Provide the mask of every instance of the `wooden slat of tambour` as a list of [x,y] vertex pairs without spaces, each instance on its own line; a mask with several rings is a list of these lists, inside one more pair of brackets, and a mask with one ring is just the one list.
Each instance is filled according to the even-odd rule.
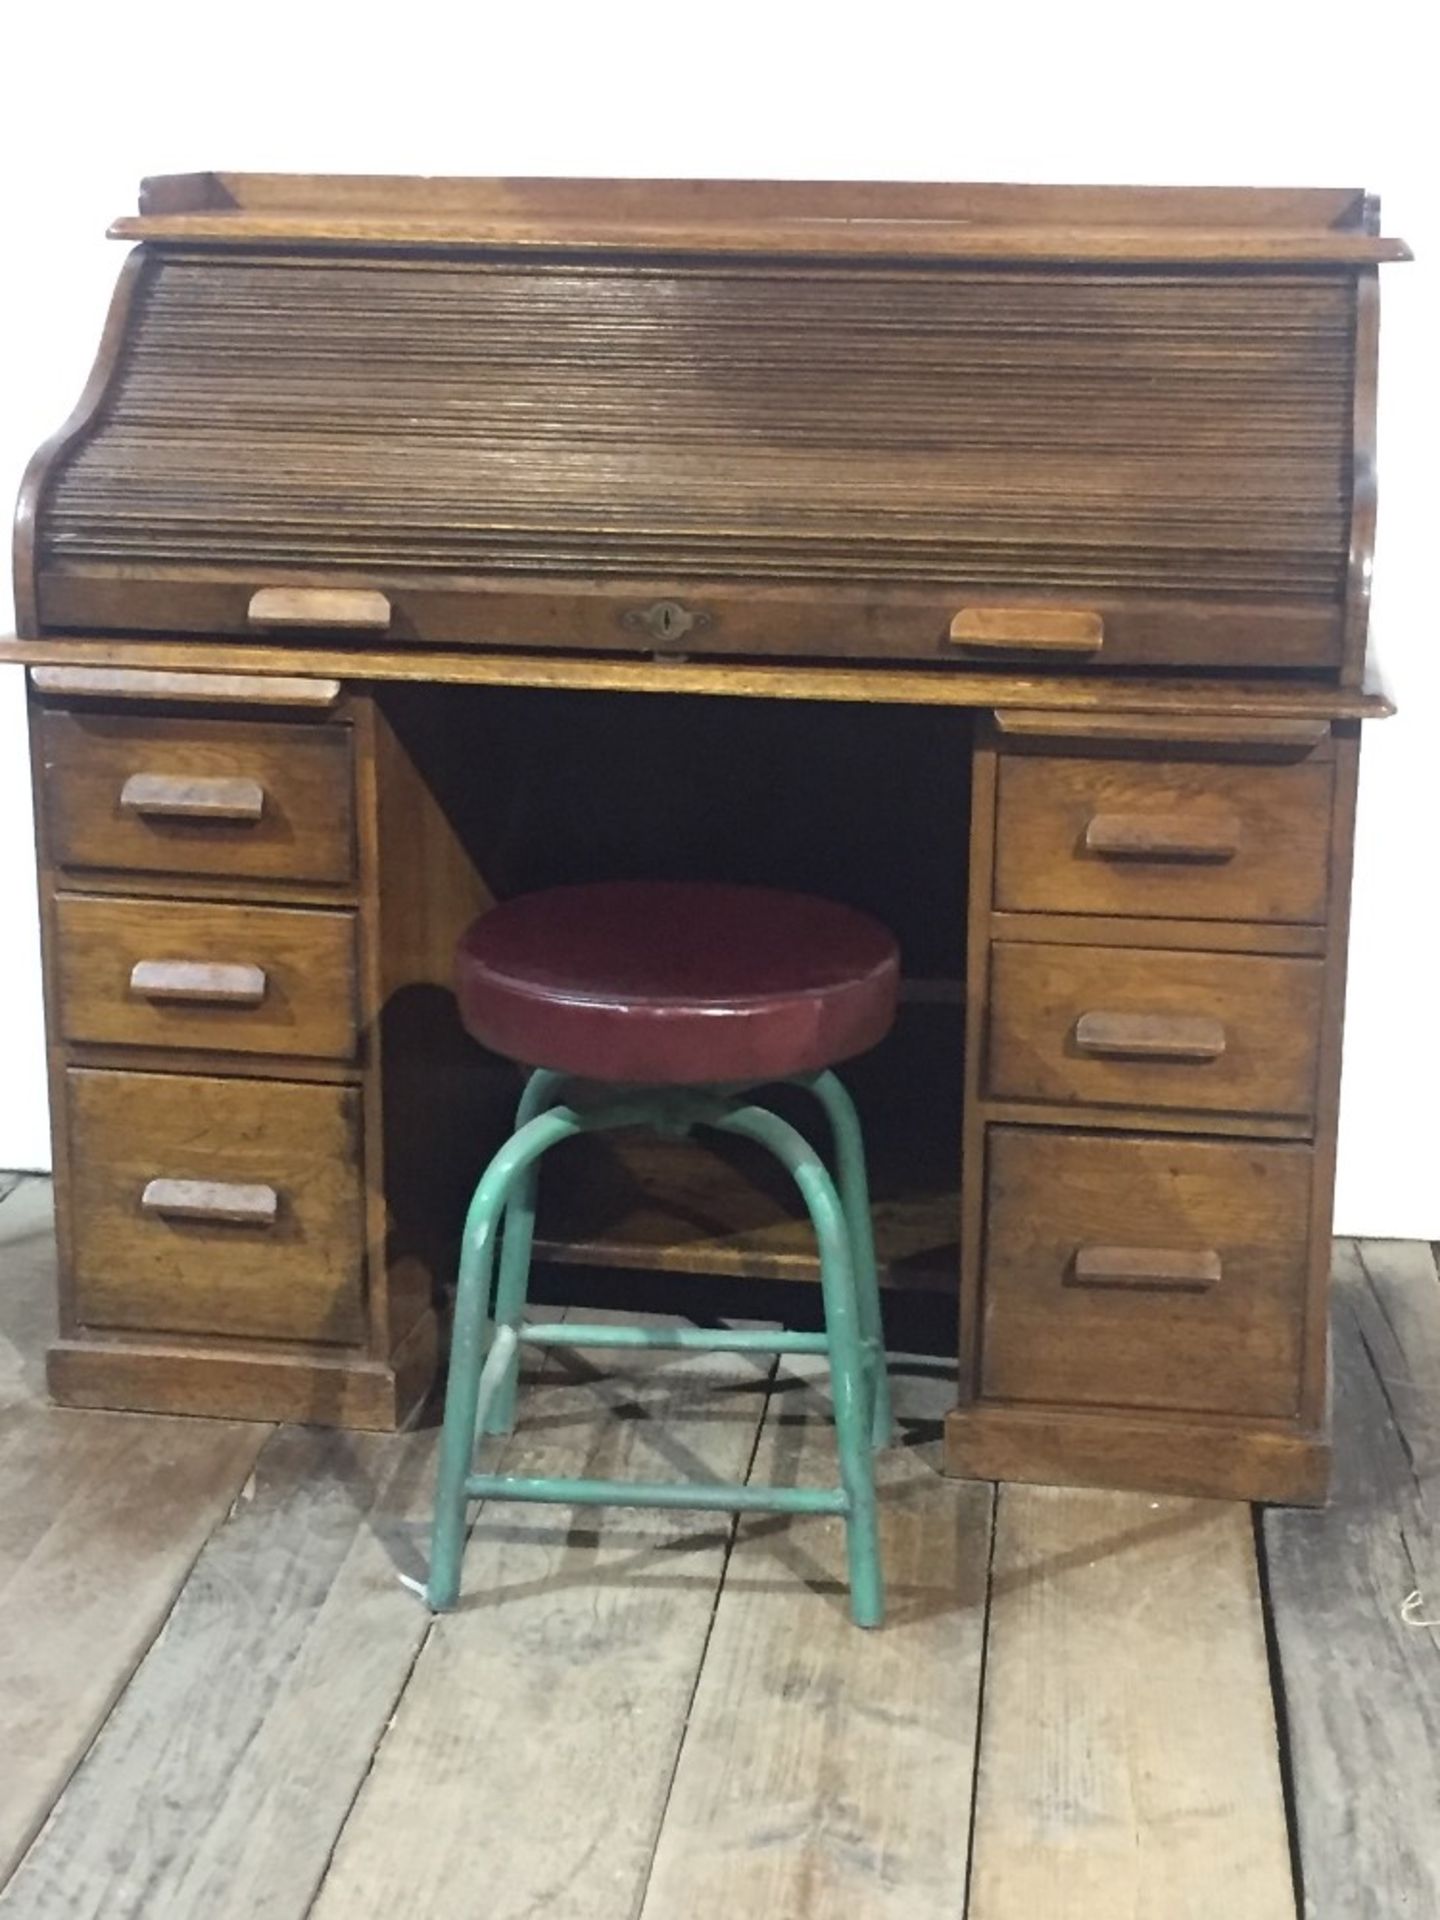
[[[569,1920],[627,1920],[637,1908],[710,1624],[730,1531],[729,1517],[633,1510],[500,1509],[482,1510],[466,1557],[460,1610],[437,1621],[338,1845],[313,1920],[451,1915],[474,1889],[489,1920],[554,1911]],[[514,1455],[516,1472],[657,1479],[696,1475],[744,1479],[764,1406],[760,1394],[736,1390],[767,1378],[769,1363],[729,1356],[643,1361],[595,1374],[583,1355],[569,1362],[569,1382],[532,1395]]]
[[[324,663],[343,677],[448,684],[586,688],[612,691],[688,693],[743,697],[991,708],[1014,706],[1083,712],[1103,708],[1120,714],[1186,713],[1302,719],[1381,718],[1394,713],[1394,703],[1382,692],[1282,682],[1114,679],[904,669],[628,660],[602,656],[574,658],[480,650],[327,648]],[[58,638],[0,639],[0,665],[62,662],[81,653],[92,663],[167,666],[195,659],[195,641],[133,640],[90,634]],[[312,657],[305,649],[205,640],[207,662],[255,674],[281,674]]]
[[[44,1821],[163,1622],[206,1539],[225,1518],[269,1430],[259,1425],[62,1411],[38,1398],[43,1321],[53,1315],[54,1261],[49,1182],[34,1182],[8,1197],[0,1217],[0,1489],[0,1882],[4,1881]],[[27,1910],[1,1895],[0,1911]]]
[[1006,1485],[999,1494],[968,1920],[1113,1920],[1119,1915],[1177,1920],[1294,1920],[1294,1895],[1250,1515],[1243,1505]]
[[[992,1496],[989,1485],[941,1479],[936,1442],[914,1443],[954,1400],[954,1382],[933,1363],[892,1361],[892,1381],[906,1443],[877,1459],[888,1608],[883,1630],[863,1633],[848,1618],[843,1523],[829,1519],[745,1521],[730,1559],[644,1902],[642,1920],[725,1913],[809,1920],[957,1920],[962,1910],[983,1639]],[[813,1366],[789,1361],[768,1406],[753,1479],[822,1483],[835,1474],[835,1435]]]
[[[1384,1920],[1440,1912],[1440,1384],[1440,1286],[1429,1246],[1413,1242],[1338,1242],[1336,1252],[1336,1305],[1333,1325],[1334,1473],[1329,1507],[1314,1512],[1271,1508],[1263,1520],[1268,1580],[1287,1721],[1305,1920]],[[1422,1596],[1412,1611],[1413,1625],[1402,1614],[1412,1591]]]
[[1252,591],[1266,598],[1340,593],[1346,557],[1352,296],[1344,276],[1280,275],[1260,281],[1089,273],[1044,277],[716,265],[688,270],[444,261],[361,263],[169,257],[152,273],[103,422],[47,490],[42,543],[46,559],[365,569],[680,577],[1049,584],[1065,590]]

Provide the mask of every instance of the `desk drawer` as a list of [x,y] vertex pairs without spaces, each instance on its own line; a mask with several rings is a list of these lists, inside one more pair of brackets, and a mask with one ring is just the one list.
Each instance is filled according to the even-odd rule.
[[1312,1162],[1308,1146],[1085,1135],[999,1126],[988,1134],[988,1214],[982,1346],[983,1391],[988,1398],[1040,1403],[1209,1411],[1254,1416],[1292,1416],[1298,1405]]
[[1326,759],[1290,764],[1253,764],[1178,758],[1160,760],[1002,752],[998,769],[994,905],[1002,910],[1323,924],[1326,914],[1333,768]]
[[61,1033],[69,1041],[347,1060],[355,1056],[357,1035],[355,921],[353,913],[200,902],[176,902],[62,894],[55,901]]
[[363,1336],[363,1196],[360,1166],[360,1096],[357,1088],[170,1075],[74,1070],[67,1077],[75,1310],[82,1326],[353,1343]]
[[49,711],[40,720],[46,812],[53,860],[65,868],[340,883],[351,879],[355,867],[349,729],[340,725],[290,724]]
[[1186,1110],[1201,1113],[1260,1114],[1308,1119],[1314,1112],[1324,964],[1315,959],[1002,943],[993,948],[986,1086],[992,1098]]

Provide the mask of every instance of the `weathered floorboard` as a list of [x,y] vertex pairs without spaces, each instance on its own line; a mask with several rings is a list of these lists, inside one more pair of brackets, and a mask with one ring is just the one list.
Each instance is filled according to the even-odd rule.
[[260,1455],[247,1496],[200,1556],[169,1621],[0,1902],[0,1914],[84,1920],[160,1914],[301,1916],[312,1899],[331,1847],[426,1629],[426,1611],[400,1586],[391,1553],[416,1574],[434,1435],[360,1435],[288,1427],[277,1430]]
[[1245,1506],[1113,1493],[1005,1486],[998,1495],[969,1920],[1217,1920],[1292,1920],[1295,1912],[1283,1798],[1250,1516]]
[[[344,1833],[315,1909],[315,1920],[450,1917],[470,1906],[490,1920],[552,1912],[569,1920],[629,1920],[638,1903],[706,1641],[730,1535],[729,1516],[634,1510],[509,1509],[493,1504],[482,1511],[467,1552],[460,1609],[436,1622]],[[769,1363],[729,1356],[655,1357],[625,1356],[625,1372],[594,1372],[583,1355],[562,1359],[560,1384],[531,1395],[516,1454],[517,1472],[657,1479],[699,1474],[744,1479],[755,1444]]]
[[[879,1632],[862,1632],[849,1619],[843,1524],[837,1517],[746,1518],[729,1563],[642,1910],[645,1920],[728,1914],[826,1920],[957,1920],[962,1911],[990,1543],[991,1487],[940,1478],[935,1423],[954,1399],[954,1385],[933,1362],[894,1367],[897,1409],[916,1444],[892,1448],[877,1461],[888,1597],[887,1625]],[[795,1361],[770,1398],[753,1478],[766,1481],[822,1483],[837,1477],[834,1433],[813,1370]]]
[[51,1322],[54,1256],[46,1183],[25,1183],[0,1209],[0,1727],[0,1884],[4,1881],[56,1801],[157,1632],[208,1535],[223,1518],[242,1486],[268,1429],[231,1423],[66,1411],[37,1403],[38,1342]]
[[1401,1613],[1408,1594],[1419,1589],[1421,1619],[1440,1620],[1440,1289],[1428,1247],[1421,1243],[1337,1243],[1334,1349],[1335,1478],[1330,1506],[1321,1512],[1272,1510],[1263,1519],[1269,1590],[1281,1663],[1306,1920],[1395,1920],[1440,1914],[1440,1627],[1407,1624]]
[[24,1403],[39,1407],[45,1404],[44,1347],[56,1334],[56,1264],[52,1188],[48,1179],[19,1180],[5,1197],[0,1212],[0,1409]]

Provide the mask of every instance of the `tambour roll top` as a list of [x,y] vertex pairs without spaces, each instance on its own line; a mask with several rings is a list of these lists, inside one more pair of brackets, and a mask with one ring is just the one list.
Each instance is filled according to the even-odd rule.
[[530,182],[281,181],[263,176],[200,176],[149,183],[139,219],[117,225],[140,238],[86,404],[32,470],[22,508],[22,587],[36,632],[253,633],[257,594],[339,588],[327,622],[347,631],[347,595],[391,641],[967,663],[1043,656],[1048,665],[1285,668],[1358,678],[1371,517],[1375,264],[1404,250],[1374,237],[1374,210],[1360,194]]

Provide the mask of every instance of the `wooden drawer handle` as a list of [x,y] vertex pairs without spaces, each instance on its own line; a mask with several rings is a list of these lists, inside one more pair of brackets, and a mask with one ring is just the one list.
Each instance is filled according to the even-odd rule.
[[1103,646],[1103,619],[1097,612],[1035,607],[1008,608],[965,608],[953,617],[948,634],[952,642],[969,647],[1012,651],[1093,654]]
[[250,625],[262,628],[327,628],[384,632],[390,628],[392,611],[388,596],[378,591],[296,587],[258,589],[249,599],[247,616]]
[[251,964],[225,964],[164,960],[143,960],[135,963],[130,974],[130,994],[155,1001],[234,1005],[252,1007],[263,1003],[267,988],[266,970]]
[[1074,1029],[1075,1045],[1083,1052],[1094,1055],[1202,1061],[1222,1057],[1226,1048],[1226,1030],[1221,1022],[1208,1016],[1181,1016],[1094,1011],[1081,1014]]
[[1094,1246],[1077,1249],[1069,1283],[1085,1287],[1188,1292],[1207,1292],[1219,1284],[1223,1273],[1220,1255],[1212,1250],[1195,1251],[1107,1246]]
[[1085,829],[1084,844],[1088,852],[1110,858],[1205,861],[1224,862],[1234,858],[1240,847],[1241,827],[1238,817],[1228,814],[1203,819],[1182,815],[1101,814],[1093,815]]
[[121,811],[149,818],[255,823],[261,819],[265,803],[265,790],[253,779],[238,777],[199,777],[137,773],[126,779],[120,795]]
[[157,1178],[147,1182],[141,1197],[142,1210],[162,1217],[269,1227],[275,1224],[278,1211],[278,1194],[271,1186]]

